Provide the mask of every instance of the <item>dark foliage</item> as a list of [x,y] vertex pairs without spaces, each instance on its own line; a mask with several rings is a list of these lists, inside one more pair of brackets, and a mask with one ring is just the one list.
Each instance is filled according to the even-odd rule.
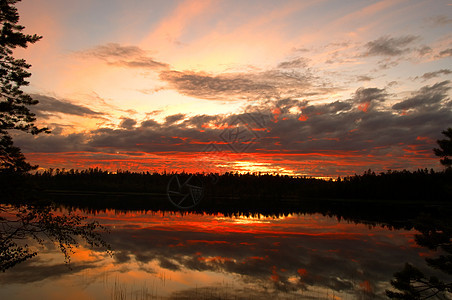
[[446,293],[452,293],[452,281],[450,277],[452,274],[452,226],[448,218],[424,218],[419,219],[415,227],[420,233],[415,236],[415,240],[418,245],[435,251],[440,254],[435,258],[426,258],[427,265],[434,269],[439,270],[449,278],[449,281],[445,281],[435,276],[430,276],[421,271],[416,267],[408,263],[405,266],[402,270],[394,274],[394,279],[390,284],[398,291],[390,290],[386,290],[386,295],[392,299],[428,299],[432,298],[447,299]]
[[[222,205],[233,207],[242,207],[267,206],[273,208],[278,207],[285,203],[295,204],[312,199],[345,199],[363,201],[420,202],[428,203],[441,202],[448,202],[452,197],[452,172],[437,172],[424,169],[412,172],[408,171],[389,171],[385,173],[376,174],[370,170],[361,175],[356,175],[335,180],[327,180],[321,179],[264,174],[249,174],[227,173],[215,176],[216,181],[212,183],[212,174],[196,174],[205,184],[205,197],[201,204],[203,208]],[[68,192],[90,192],[118,194],[123,193],[162,196],[166,195],[166,191],[169,180],[175,174],[141,173],[134,173],[126,171],[120,171],[112,173],[98,169],[80,170],[60,170],[56,169],[30,175],[29,180],[36,186],[53,193],[59,191],[58,196]],[[180,177],[182,181],[190,175],[181,172]],[[152,205],[151,196],[147,195],[148,199],[146,204]]]
[[70,263],[70,256],[73,252],[73,248],[77,246],[81,239],[93,247],[102,247],[109,249],[105,241],[102,239],[99,231],[104,229],[98,222],[85,222],[85,218],[71,212],[67,214],[56,213],[53,207],[40,204],[23,206],[5,205],[0,205],[0,271],[4,271],[16,265],[37,255],[36,251],[28,246],[27,241],[33,239],[42,245],[46,241],[51,241],[55,243],[64,255],[66,263]]
[[448,158],[452,156],[452,128],[448,128],[448,129],[442,132],[442,134],[446,136],[449,139],[438,140],[437,142],[439,146],[439,148],[435,148],[434,151],[435,155],[441,157],[440,161],[442,165],[443,165],[447,168],[451,168],[452,166],[452,158]]
[[18,47],[25,48],[30,44],[37,42],[41,37],[37,35],[29,35],[21,33],[25,26],[18,25],[19,15],[14,5],[20,0],[0,0],[0,23],[1,27],[0,36],[0,171],[14,172],[26,172],[34,168],[26,162],[24,157],[19,148],[15,147],[9,132],[11,130],[19,130],[33,134],[37,134],[48,130],[45,128],[39,128],[33,123],[36,119],[34,114],[29,110],[28,106],[37,104],[39,102],[34,100],[27,94],[23,92],[22,87],[30,84],[26,79],[32,75],[27,71],[31,66],[22,59],[15,59],[13,56],[13,50]]
[[10,173],[27,172],[37,168],[37,166],[33,166],[26,162],[25,157],[21,152],[20,148],[14,146],[12,139],[9,135],[0,133],[0,172],[5,173]]

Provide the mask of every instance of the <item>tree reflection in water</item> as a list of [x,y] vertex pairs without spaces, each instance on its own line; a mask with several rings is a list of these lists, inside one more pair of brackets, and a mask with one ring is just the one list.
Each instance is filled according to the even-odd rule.
[[[385,291],[388,297],[394,299],[429,299],[434,297],[441,299],[449,299],[446,293],[452,293],[452,281],[444,279],[434,275],[427,275],[419,269],[411,264],[407,263],[402,270],[394,274],[395,279],[391,281],[391,285],[398,290],[397,292],[389,290]],[[418,245],[440,253],[440,255],[434,258],[426,257],[427,265],[434,269],[441,271],[443,275],[452,275],[452,227],[449,220],[445,220],[429,218],[422,218],[415,227],[420,233],[415,236],[415,240]]]
[[86,218],[78,215],[72,212],[66,213],[57,213],[54,208],[48,205],[12,205],[0,204],[0,271],[4,271],[37,255],[37,250],[29,246],[30,240],[34,240],[42,245],[48,240],[54,242],[64,255],[66,264],[70,262],[70,255],[74,253],[74,248],[82,241],[86,242],[92,247],[103,247],[110,253],[109,245],[101,238],[101,233],[105,228],[96,221],[86,222]]

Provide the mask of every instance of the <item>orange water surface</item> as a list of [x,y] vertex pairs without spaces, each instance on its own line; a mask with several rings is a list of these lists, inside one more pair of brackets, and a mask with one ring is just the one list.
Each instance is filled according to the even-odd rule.
[[246,215],[226,216],[222,214],[204,214],[169,212],[153,212],[104,210],[95,212],[78,212],[98,221],[111,231],[104,237],[114,252],[112,256],[103,251],[79,245],[67,266],[62,255],[51,243],[38,247],[39,255],[0,275],[0,299],[220,299],[290,299],[307,298],[330,299],[383,298],[385,289],[389,288],[394,273],[400,270],[407,261],[422,264],[427,252],[414,243],[414,231],[392,230],[386,227],[352,223],[319,214],[289,214],[280,216]]

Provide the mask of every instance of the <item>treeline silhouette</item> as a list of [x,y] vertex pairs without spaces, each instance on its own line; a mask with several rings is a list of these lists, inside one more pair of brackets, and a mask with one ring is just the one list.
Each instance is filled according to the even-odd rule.
[[356,175],[334,179],[321,179],[306,177],[257,173],[233,173],[215,174],[199,173],[195,174],[181,173],[157,173],[143,172],[139,173],[127,171],[110,172],[95,168],[84,170],[51,170],[25,175],[20,180],[29,186],[45,193],[54,193],[60,196],[71,194],[77,195],[91,193],[111,199],[114,195],[129,199],[146,197],[147,204],[151,203],[153,198],[165,199],[169,180],[177,175],[181,184],[193,176],[203,183],[204,197],[202,203],[205,208],[214,205],[237,205],[245,207],[265,204],[273,208],[277,207],[282,203],[295,205],[301,201],[320,199],[330,199],[360,201],[387,201],[391,203],[402,202],[422,202],[426,203],[449,202],[452,197],[452,170],[439,171],[420,169],[416,171],[390,171],[378,173],[369,170],[360,175]]

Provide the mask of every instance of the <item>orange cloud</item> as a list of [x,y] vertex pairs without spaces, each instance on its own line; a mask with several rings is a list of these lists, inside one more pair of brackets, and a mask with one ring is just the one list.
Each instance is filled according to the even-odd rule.
[[364,112],[367,112],[370,105],[370,102],[366,102],[358,105],[358,109]]
[[297,270],[298,273],[301,277],[306,276],[307,272],[307,270],[303,268],[301,268]]

